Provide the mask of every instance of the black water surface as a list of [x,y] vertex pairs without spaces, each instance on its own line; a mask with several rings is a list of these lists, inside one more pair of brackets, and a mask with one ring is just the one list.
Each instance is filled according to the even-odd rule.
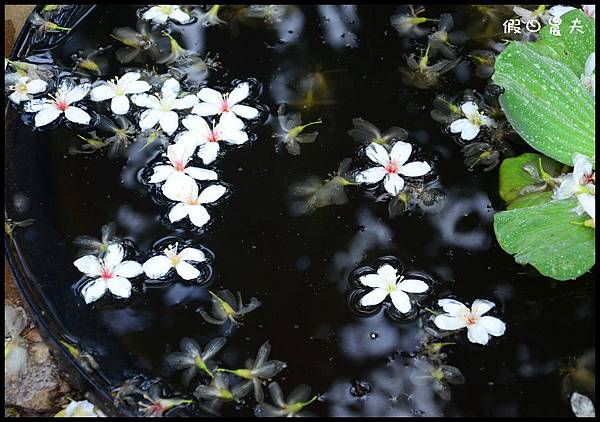
[[[77,142],[75,132],[63,127],[49,132],[32,132],[11,109],[7,125],[7,213],[14,219],[36,218],[37,223],[16,233],[17,244],[37,287],[67,334],[96,356],[102,375],[115,387],[137,372],[164,377],[175,390],[190,394],[164,366],[164,356],[177,349],[181,337],[195,337],[202,346],[223,331],[203,320],[196,310],[209,307],[211,291],[224,288],[261,299],[263,306],[245,317],[244,325],[229,332],[222,365],[240,368],[267,338],[272,344],[272,358],[286,361],[289,367],[277,377],[285,392],[304,382],[324,397],[309,408],[318,415],[522,415],[545,416],[571,414],[567,403],[560,401],[559,363],[568,356],[579,356],[594,345],[594,284],[591,276],[562,284],[526,271],[498,247],[492,229],[493,213],[503,207],[497,197],[497,172],[467,171],[460,150],[429,116],[433,99],[440,91],[453,95],[468,87],[482,90],[484,82],[471,78],[462,84],[451,71],[438,89],[423,91],[402,85],[397,68],[405,63],[404,54],[411,51],[389,24],[389,17],[403,8],[364,5],[356,7],[303,6],[288,30],[282,22],[279,34],[265,25],[254,28],[235,24],[206,28],[199,24],[176,26],[174,32],[185,48],[218,54],[226,72],[209,78],[209,84],[227,84],[234,79],[256,78],[263,86],[259,101],[275,113],[279,102],[292,102],[291,93],[310,72],[337,70],[326,75],[336,103],[302,111],[305,121],[323,118],[317,143],[303,145],[301,156],[275,153],[271,124],[258,128],[256,142],[228,152],[216,165],[222,179],[233,187],[230,197],[209,211],[215,220],[203,234],[176,233],[205,246],[215,254],[213,279],[204,287],[177,282],[165,287],[143,288],[139,281],[130,301],[103,300],[95,307],[86,305],[71,289],[81,275],[72,264],[77,252],[71,241],[80,234],[99,236],[101,225],[116,220],[119,235],[132,240],[141,252],[171,232],[159,222],[165,208],[152,202],[149,191],[136,178],[139,170],[150,158],[138,154],[126,159],[110,160],[103,155],[68,155],[68,145]],[[347,306],[348,275],[358,266],[371,264],[385,254],[401,259],[406,271],[424,271],[438,282],[436,297],[451,295],[468,302],[478,298],[493,300],[508,328],[505,335],[484,347],[468,343],[464,331],[450,351],[447,363],[461,369],[467,383],[452,387],[453,400],[444,403],[427,387],[415,387],[410,383],[411,357],[419,342],[419,320],[403,324],[389,320],[383,313],[363,318],[354,315]],[[347,134],[353,117],[362,117],[385,129],[392,125],[406,128],[422,152],[434,158],[442,187],[448,198],[443,209],[435,215],[405,215],[390,220],[385,203],[376,203],[358,187],[348,187],[350,201],[345,205],[322,208],[309,215],[293,216],[289,186],[314,174],[323,177],[335,171],[343,158],[353,157],[353,166],[362,166],[358,145]],[[109,34],[115,26],[135,26],[135,8],[126,6],[97,7],[54,53],[56,62],[67,66],[74,51],[114,43]],[[457,28],[470,25],[462,8],[427,7],[427,17],[454,11]],[[223,415],[250,415],[255,402],[249,395],[244,406],[223,406]],[[361,397],[351,394],[358,380],[373,387]],[[116,74],[119,65],[113,59],[110,72]],[[282,35],[292,41],[279,42]]]

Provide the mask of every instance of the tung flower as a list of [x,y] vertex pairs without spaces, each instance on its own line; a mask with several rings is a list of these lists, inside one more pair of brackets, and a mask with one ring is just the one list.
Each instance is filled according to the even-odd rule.
[[169,146],[168,145],[166,154],[169,161],[169,164],[158,165],[153,168],[153,174],[150,179],[150,183],[161,183],[166,181],[165,185],[175,183],[179,183],[176,179],[180,176],[185,175],[197,180],[217,180],[217,173],[211,170],[187,166],[192,157],[194,150],[191,146],[186,143],[180,142]]
[[155,256],[147,260],[143,265],[143,270],[148,277],[154,279],[164,277],[173,267],[183,280],[191,280],[197,278],[200,274],[199,270],[188,262],[204,262],[206,259],[205,255],[201,250],[193,248],[185,248],[178,253],[178,242],[164,249],[164,254]]
[[411,304],[410,299],[407,293],[424,293],[430,288],[424,281],[415,279],[406,279],[402,276],[398,277],[397,270],[387,263],[378,269],[376,274],[370,274],[360,277],[360,281],[363,285],[374,288],[373,290],[361,298],[360,302],[362,306],[371,306],[376,305],[384,301],[388,295],[390,296],[392,303],[397,310],[403,313],[408,313],[411,309]]
[[180,134],[175,142],[179,143],[182,142],[193,148],[199,146],[197,155],[201,158],[204,164],[210,164],[217,158],[220,148],[219,143],[224,142],[230,144],[239,145],[248,141],[248,137],[247,133],[243,131],[243,122],[230,113],[225,113],[221,117],[218,123],[211,128],[203,117],[191,115],[186,117],[181,123],[189,130]]
[[199,193],[198,186],[194,180],[188,177],[179,177],[171,184],[165,184],[163,187],[163,192],[167,198],[179,202],[173,207],[169,213],[169,218],[171,222],[176,222],[186,217],[197,227],[202,227],[210,220],[210,216],[203,205],[217,201],[226,192],[226,188],[221,185],[213,185],[209,186]]
[[182,24],[188,23],[192,19],[189,14],[183,11],[179,5],[157,5],[150,8],[142,14],[142,18],[146,20],[151,20],[158,24],[163,24],[167,22],[167,20],[172,20]]
[[103,259],[93,255],[86,255],[73,262],[77,269],[89,277],[96,277],[83,287],[82,294],[87,304],[95,301],[105,294],[108,289],[114,295],[121,298],[128,298],[131,294],[132,285],[128,278],[136,277],[143,272],[142,264],[132,261],[123,261],[124,253],[122,246],[118,244],[109,244]]
[[459,119],[453,122],[450,126],[450,131],[453,133],[461,133],[461,138],[465,140],[472,140],[478,135],[481,126],[485,126],[496,127],[496,122],[491,118],[478,112],[478,106],[473,102],[469,101],[461,105],[461,109],[466,118]]
[[202,88],[197,95],[201,102],[192,108],[192,113],[202,116],[208,116],[226,114],[230,113],[237,117],[241,117],[245,119],[253,119],[259,116],[258,109],[246,105],[238,104],[248,97],[249,93],[249,83],[243,82],[234,88],[231,92],[223,94],[211,88]]
[[105,417],[105,415],[91,403],[86,400],[82,401],[71,401],[67,407],[56,414],[55,417]]
[[286,400],[283,395],[281,388],[277,382],[271,382],[268,387],[270,394],[274,404],[261,403],[257,405],[254,412],[257,417],[281,417],[302,416],[301,411],[316,400],[317,396],[310,397],[310,387],[307,385],[300,385],[291,392]]
[[595,194],[595,174],[591,160],[587,157],[576,152],[573,156],[573,172],[559,177],[560,185],[554,190],[552,198],[554,200],[560,200],[567,199],[577,194],[588,193]]
[[105,82],[91,90],[90,95],[91,99],[97,102],[111,99],[111,110],[116,114],[125,114],[129,111],[130,105],[127,95],[132,94],[141,94],[151,89],[151,87],[147,82],[138,80],[141,75],[137,72],[128,72],[119,78],[117,77],[112,81]]
[[411,177],[416,177],[423,176],[431,171],[431,167],[426,161],[416,161],[408,163],[407,162],[412,152],[412,145],[398,140],[393,146],[389,154],[384,146],[376,143],[371,143],[366,149],[366,153],[369,159],[380,165],[363,171],[357,174],[356,179],[357,183],[364,183],[371,184],[379,182],[383,180],[385,190],[390,194],[396,196],[404,187],[405,181],[400,175]]
[[33,100],[33,95],[41,93],[45,91],[47,87],[47,83],[40,79],[32,79],[29,77],[25,76],[23,77],[19,77],[15,84],[8,87],[9,91],[14,91],[9,95],[9,99],[15,104],[19,104],[23,101]]
[[216,365],[211,359],[222,349],[226,342],[226,337],[219,337],[208,343],[203,351],[195,340],[185,337],[180,342],[181,352],[174,352],[167,356],[166,361],[173,368],[178,370],[185,369],[182,375],[182,382],[186,387],[194,377],[202,371],[213,378],[213,372]]
[[177,98],[180,91],[180,85],[178,81],[171,77],[165,81],[161,89],[161,95],[136,94],[132,96],[132,101],[137,105],[148,109],[141,113],[139,125],[142,130],[148,129],[154,127],[158,122],[165,133],[170,134],[176,131],[179,125],[179,115],[173,110],[181,110],[191,108],[196,104],[197,100],[194,95],[188,95],[182,98]]
[[235,325],[241,325],[240,321],[244,315],[256,309],[261,306],[261,302],[252,296],[248,305],[244,305],[240,292],[237,292],[237,297],[234,296],[231,291],[227,290],[218,291],[218,295],[209,291],[212,297],[212,309],[210,314],[203,310],[198,311],[204,320],[212,324],[218,325],[222,325],[229,320]]
[[484,345],[488,343],[490,336],[500,336],[504,334],[506,327],[503,321],[497,318],[483,315],[496,305],[492,302],[485,300],[478,299],[473,302],[471,309],[460,302],[452,299],[442,299],[437,302],[446,313],[435,317],[434,322],[437,327],[444,330],[456,330],[467,327],[468,333],[468,339],[473,343]]
[[86,96],[90,89],[90,84],[86,83],[76,86],[72,80],[64,80],[54,95],[49,95],[50,99],[46,98],[42,99],[34,99],[25,104],[25,112],[35,112],[35,126],[38,127],[44,126],[52,122],[63,114],[70,121],[79,124],[88,124],[92,118],[87,112],[73,104],[81,100]]

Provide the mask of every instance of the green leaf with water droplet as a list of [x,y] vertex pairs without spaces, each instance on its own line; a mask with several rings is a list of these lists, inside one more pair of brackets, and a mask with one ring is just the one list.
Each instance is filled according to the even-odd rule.
[[515,256],[516,263],[525,264],[530,264],[542,274],[560,281],[576,279],[593,267],[595,260],[595,229],[583,226],[583,222],[590,217],[586,215],[578,215],[572,210],[578,206],[578,202],[575,198],[566,200],[550,202],[540,205],[530,207],[514,209],[497,213],[494,218],[494,228],[498,242],[505,251]]
[[[494,82],[504,88],[504,92],[500,97],[500,103],[511,125],[533,148],[552,158],[568,165],[572,165],[572,155],[577,152],[590,157],[595,158],[595,100],[580,81],[587,58],[595,49],[595,22],[580,11],[573,11],[566,15],[561,26],[561,37],[549,34],[549,28],[543,28],[541,39],[535,42],[513,42],[497,57],[495,73],[493,77]],[[581,20],[584,34],[575,31],[570,35],[569,24],[576,18]]]

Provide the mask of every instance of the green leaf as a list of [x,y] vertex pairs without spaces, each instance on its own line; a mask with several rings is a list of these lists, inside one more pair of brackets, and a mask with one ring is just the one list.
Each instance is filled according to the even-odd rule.
[[[543,175],[540,169],[540,162],[544,172],[554,177],[560,174],[561,164],[547,157],[533,153],[526,153],[517,157],[505,159],[500,166],[499,175],[499,191],[501,198],[505,201],[510,203],[523,196],[534,192],[533,187],[540,186],[541,191],[553,189],[548,184],[544,184]],[[531,173],[525,171],[526,166],[536,172],[538,177],[534,178]]]
[[512,209],[529,207],[543,204],[548,202],[551,200],[553,193],[552,191],[542,191],[544,192],[532,193],[518,197],[507,205],[507,209]]
[[[513,42],[497,57],[493,81],[504,88],[504,92],[500,97],[500,103],[508,120],[516,131],[535,149],[552,158],[568,165],[572,165],[572,155],[577,152],[595,159],[595,99],[581,84],[580,79],[587,55],[595,50],[595,22],[581,13],[569,12],[569,17],[561,27],[561,37],[545,34],[540,41],[529,43]],[[577,32],[569,35],[569,27],[562,27],[576,17],[585,22],[583,35]]]
[[578,216],[573,210],[578,204],[577,199],[568,199],[531,207],[514,209],[497,213],[494,218],[494,229],[499,243],[506,252],[515,255],[516,262],[523,264],[532,264],[541,274],[561,281],[575,279],[590,269],[595,264],[595,230],[581,224],[590,217],[586,215]]

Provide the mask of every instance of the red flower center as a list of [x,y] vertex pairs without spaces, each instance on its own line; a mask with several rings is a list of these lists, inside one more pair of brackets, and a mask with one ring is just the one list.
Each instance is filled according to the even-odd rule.
[[174,165],[175,170],[180,172],[184,170],[185,168],[185,164],[181,161],[176,161],[173,163]]
[[66,101],[62,100],[58,100],[57,102],[56,100],[56,107],[60,110],[64,112],[69,106]]
[[217,142],[219,139],[219,132],[215,130],[213,130],[208,137],[209,142]]
[[103,268],[101,275],[102,278],[105,279],[111,279],[113,276],[112,272],[108,269],[107,268]]
[[227,100],[223,100],[223,101],[221,105],[221,112],[229,112],[230,110],[230,108],[227,102]]
[[468,326],[476,324],[478,319],[477,317],[473,315],[470,315],[466,317],[466,322]]
[[394,173],[394,174],[398,172],[398,166],[395,160],[390,160],[385,166],[386,171],[389,173]]

